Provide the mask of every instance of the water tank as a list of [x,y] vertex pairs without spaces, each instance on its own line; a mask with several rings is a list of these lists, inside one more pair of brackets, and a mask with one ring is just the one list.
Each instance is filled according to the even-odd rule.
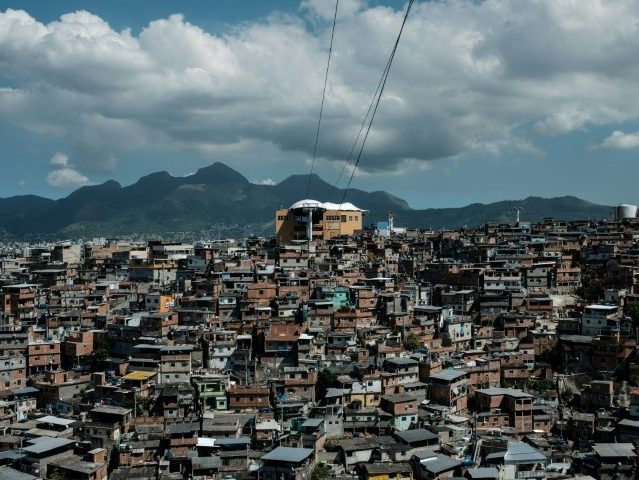
[[635,218],[637,215],[637,205],[622,204],[615,207],[615,220],[620,221],[624,219],[631,218]]

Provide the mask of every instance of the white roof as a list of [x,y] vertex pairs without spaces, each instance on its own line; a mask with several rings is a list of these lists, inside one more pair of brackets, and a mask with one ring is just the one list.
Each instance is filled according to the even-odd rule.
[[335,210],[358,211],[365,211],[348,202],[338,204],[329,202],[322,202],[315,200],[309,199],[305,199],[294,203],[289,209],[310,208],[316,208],[326,210]]
[[255,427],[257,431],[271,430],[275,430],[279,431],[279,424],[274,420],[270,419],[268,420],[263,420],[260,422],[256,423]]
[[72,420],[48,415],[43,417],[35,419],[36,423],[44,423],[63,426],[68,426],[74,423],[77,420]]
[[198,437],[197,440],[197,446],[200,447],[214,447],[215,445],[215,438],[203,437]]
[[599,310],[616,310],[620,307],[616,305],[595,304],[590,305],[585,307],[586,309]]

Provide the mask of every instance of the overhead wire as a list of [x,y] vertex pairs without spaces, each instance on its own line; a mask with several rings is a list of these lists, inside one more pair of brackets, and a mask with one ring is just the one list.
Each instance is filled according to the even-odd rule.
[[331,189],[327,198],[327,202],[329,201],[336,190],[341,179],[351,159],[363,131],[365,127],[381,86],[385,75],[390,63],[390,59],[389,59],[379,80],[378,84],[374,93],[370,100],[366,114],[361,124],[358,132],[345,161],[339,174]]
[[360,146],[356,160],[348,182],[342,197],[342,203],[344,203],[347,194],[349,190],[356,171],[361,159],[363,151],[375,117],[391,68],[394,57],[396,52],[407,20],[413,4],[415,0],[409,0],[405,14],[398,34],[393,48],[388,61],[381,78],[382,81],[375,102],[374,107],[370,116],[364,137]]
[[333,20],[331,34],[328,56],[325,74],[319,115],[315,138],[311,165],[306,192],[305,198],[308,198],[314,169],[314,165],[317,152],[320,131],[322,119],[326,93],[328,76],[330,68],[334,38],[337,16],[339,4],[339,0],[336,0]]

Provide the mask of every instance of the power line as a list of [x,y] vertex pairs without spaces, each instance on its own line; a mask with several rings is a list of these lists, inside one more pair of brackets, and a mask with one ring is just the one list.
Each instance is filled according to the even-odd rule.
[[355,173],[360,162],[364,147],[372,126],[373,121],[381,99],[388,77],[395,54],[397,50],[400,39],[414,1],[415,0],[410,0],[407,7],[400,29],[386,67],[382,75],[382,81],[373,111],[370,117],[367,128],[358,153],[355,164],[342,198],[342,203],[343,203],[350,187]]
[[354,141],[352,145],[342,168],[327,198],[327,202],[328,202],[337,188],[347,166],[351,159],[363,131],[365,127],[374,104],[382,84],[382,83],[390,64],[390,60],[389,58],[381,76],[373,96],[371,97],[367,111]]
[[312,157],[312,162],[308,180],[307,188],[305,198],[307,198],[310,190],[311,182],[317,150],[320,130],[323,112],[327,82],[330,67],[335,30],[337,13],[338,12],[339,0],[336,0],[335,9],[332,27],[329,50],[326,68],[321,102],[318,122],[316,132],[313,152]]

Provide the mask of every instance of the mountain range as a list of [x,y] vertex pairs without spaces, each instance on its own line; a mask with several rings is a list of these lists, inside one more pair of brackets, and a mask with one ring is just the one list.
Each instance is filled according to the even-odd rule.
[[[31,195],[0,198],[0,228],[5,237],[20,238],[47,236],[58,238],[144,234],[164,235],[177,232],[206,233],[223,237],[256,234],[272,236],[275,211],[306,197],[308,175],[293,175],[275,185],[253,184],[232,168],[218,162],[185,177],[175,177],[166,172],[153,173],[139,179],[136,183],[124,187],[112,179],[102,184],[83,187],[58,200]],[[504,201],[487,204],[475,203],[461,208],[413,209],[402,199],[383,191],[366,192],[358,189],[350,189],[346,200],[368,211],[365,218],[367,224],[388,218],[388,212],[393,211],[396,226],[428,228],[458,228],[464,226],[477,226],[489,221],[507,222],[513,220],[513,207],[522,207],[522,219],[536,221],[549,217],[565,219],[609,218],[611,207],[592,203],[570,196],[551,198],[530,197],[515,201]],[[331,186],[316,175],[312,175],[309,198],[340,203],[344,192]]]

